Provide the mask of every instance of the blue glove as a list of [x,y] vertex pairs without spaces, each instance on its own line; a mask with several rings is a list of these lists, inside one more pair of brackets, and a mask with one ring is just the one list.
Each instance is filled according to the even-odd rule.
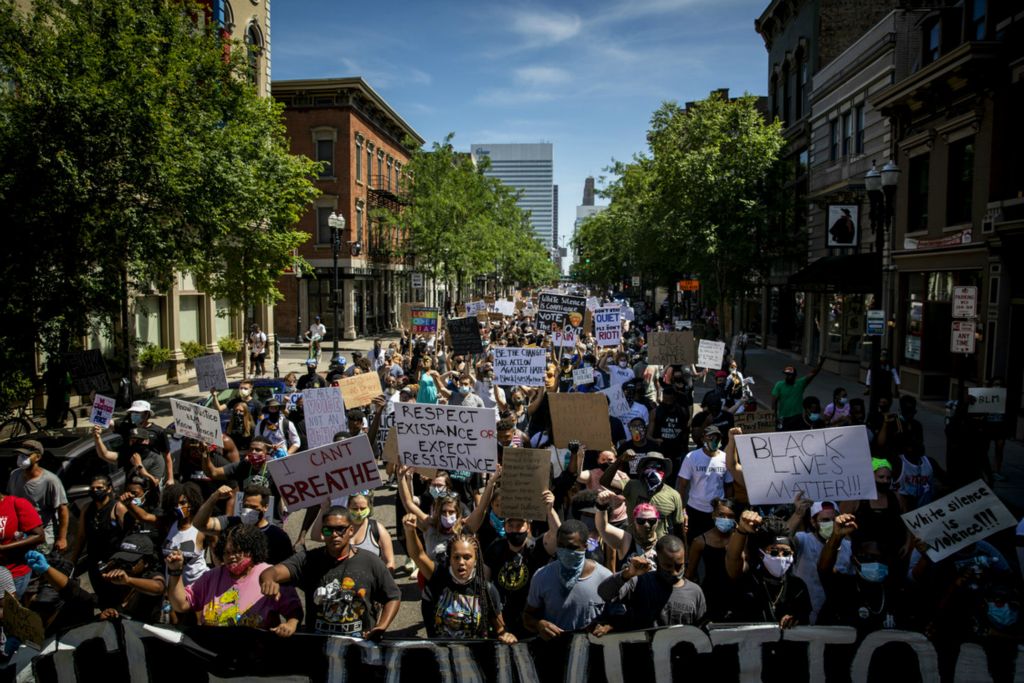
[[50,567],[46,558],[41,552],[34,550],[30,550],[25,553],[25,560],[27,565],[37,574],[41,574],[47,571]]

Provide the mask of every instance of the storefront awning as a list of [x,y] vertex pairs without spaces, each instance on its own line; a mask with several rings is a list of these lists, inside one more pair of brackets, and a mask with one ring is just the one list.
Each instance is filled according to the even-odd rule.
[[809,264],[789,278],[789,285],[797,291],[821,293],[833,292],[846,293],[869,293],[880,289],[881,269],[881,262],[878,254],[873,252],[859,254],[823,257]]

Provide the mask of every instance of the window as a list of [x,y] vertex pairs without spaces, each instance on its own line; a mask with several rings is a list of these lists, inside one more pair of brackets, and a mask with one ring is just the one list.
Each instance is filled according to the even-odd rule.
[[259,75],[263,45],[263,40],[262,33],[257,24],[254,22],[248,25],[244,39],[246,49],[248,78],[252,84],[259,88],[260,84]]
[[362,147],[363,141],[362,137],[358,136],[357,135],[355,143],[355,178],[358,182],[362,180]]
[[363,215],[364,209],[362,203],[357,203],[356,208],[356,222],[355,241],[362,244],[363,240]]
[[967,28],[967,40],[985,40],[987,35],[986,26],[986,22],[987,0],[973,0],[970,4],[970,13]]
[[780,86],[778,74],[774,74],[772,77],[772,82],[771,86],[772,90],[772,118],[773,120],[779,117],[780,106],[781,102],[781,86]]
[[796,119],[800,119],[803,114],[803,105],[808,79],[808,65],[806,60],[801,53],[798,57],[798,63],[796,79],[796,89],[794,105],[794,114]]
[[393,162],[393,158],[389,156],[387,159],[387,189],[390,191],[392,188],[392,178]]
[[159,346],[163,346],[162,327],[162,310],[163,298],[158,296],[146,296],[137,298],[135,314],[136,334],[139,344]]
[[782,81],[782,118],[785,125],[788,125],[790,121],[790,69],[788,63],[783,67],[781,79]]
[[334,177],[334,142],[333,138],[321,138],[316,140],[316,161],[324,163],[320,172],[320,178],[325,178]]
[[852,151],[852,117],[850,111],[842,115],[842,155],[845,157],[849,155]]
[[924,55],[923,64],[927,65],[937,60],[941,53],[941,22],[937,19],[925,28],[926,33],[924,44]]
[[333,211],[333,206],[316,206],[316,228],[317,244],[326,245],[332,244],[333,239],[332,232],[329,222],[329,218]]
[[194,295],[181,295],[179,299],[179,339],[180,343],[189,342],[201,342],[201,297]]
[[378,150],[377,155],[377,177],[375,185],[377,187],[383,187],[384,171],[384,154],[383,150]]
[[839,146],[839,123],[838,119],[835,119],[830,122],[830,151],[829,158],[832,162],[838,160]]
[[797,157],[796,178],[800,178],[808,172],[809,166],[809,151],[805,148],[799,152]]
[[971,222],[972,214],[972,202],[974,154],[974,137],[968,137],[949,144],[949,163],[947,181],[947,225],[953,225]]
[[930,154],[922,154],[910,159],[908,178],[908,217],[907,228],[908,232],[927,230],[928,226],[928,191]]
[[864,151],[865,116],[864,105],[860,104],[855,107],[854,112],[855,129],[854,152],[861,155]]
[[373,180],[372,176],[373,166],[373,144],[368,142],[366,152],[366,175],[367,185],[371,187],[373,186]]
[[395,164],[395,191],[397,192],[401,190],[401,180],[402,182],[401,172],[402,166],[400,162],[396,161]]

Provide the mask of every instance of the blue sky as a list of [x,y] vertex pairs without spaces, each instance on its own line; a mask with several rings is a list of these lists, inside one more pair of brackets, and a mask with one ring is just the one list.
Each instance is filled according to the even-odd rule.
[[274,80],[361,76],[430,143],[453,131],[457,148],[467,151],[472,143],[553,142],[555,183],[559,185],[559,231],[567,245],[586,175],[600,176],[613,158],[624,160],[645,149],[645,135],[651,113],[665,100],[688,101],[703,98],[714,88],[728,87],[732,94],[766,94],[768,56],[752,24],[767,0],[649,0],[533,3],[414,0],[350,5],[339,0],[279,0],[271,5],[272,76]]

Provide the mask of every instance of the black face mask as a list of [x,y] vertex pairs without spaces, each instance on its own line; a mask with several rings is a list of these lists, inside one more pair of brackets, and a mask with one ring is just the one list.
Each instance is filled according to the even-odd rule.
[[280,413],[276,412],[269,412],[267,416],[267,420],[272,423],[277,422],[280,418]]
[[527,538],[527,532],[523,531],[524,532],[506,532],[506,538],[511,546],[518,547],[524,544]]
[[89,496],[95,501],[102,501],[108,496],[109,492],[105,489],[101,491],[97,490],[90,490]]

